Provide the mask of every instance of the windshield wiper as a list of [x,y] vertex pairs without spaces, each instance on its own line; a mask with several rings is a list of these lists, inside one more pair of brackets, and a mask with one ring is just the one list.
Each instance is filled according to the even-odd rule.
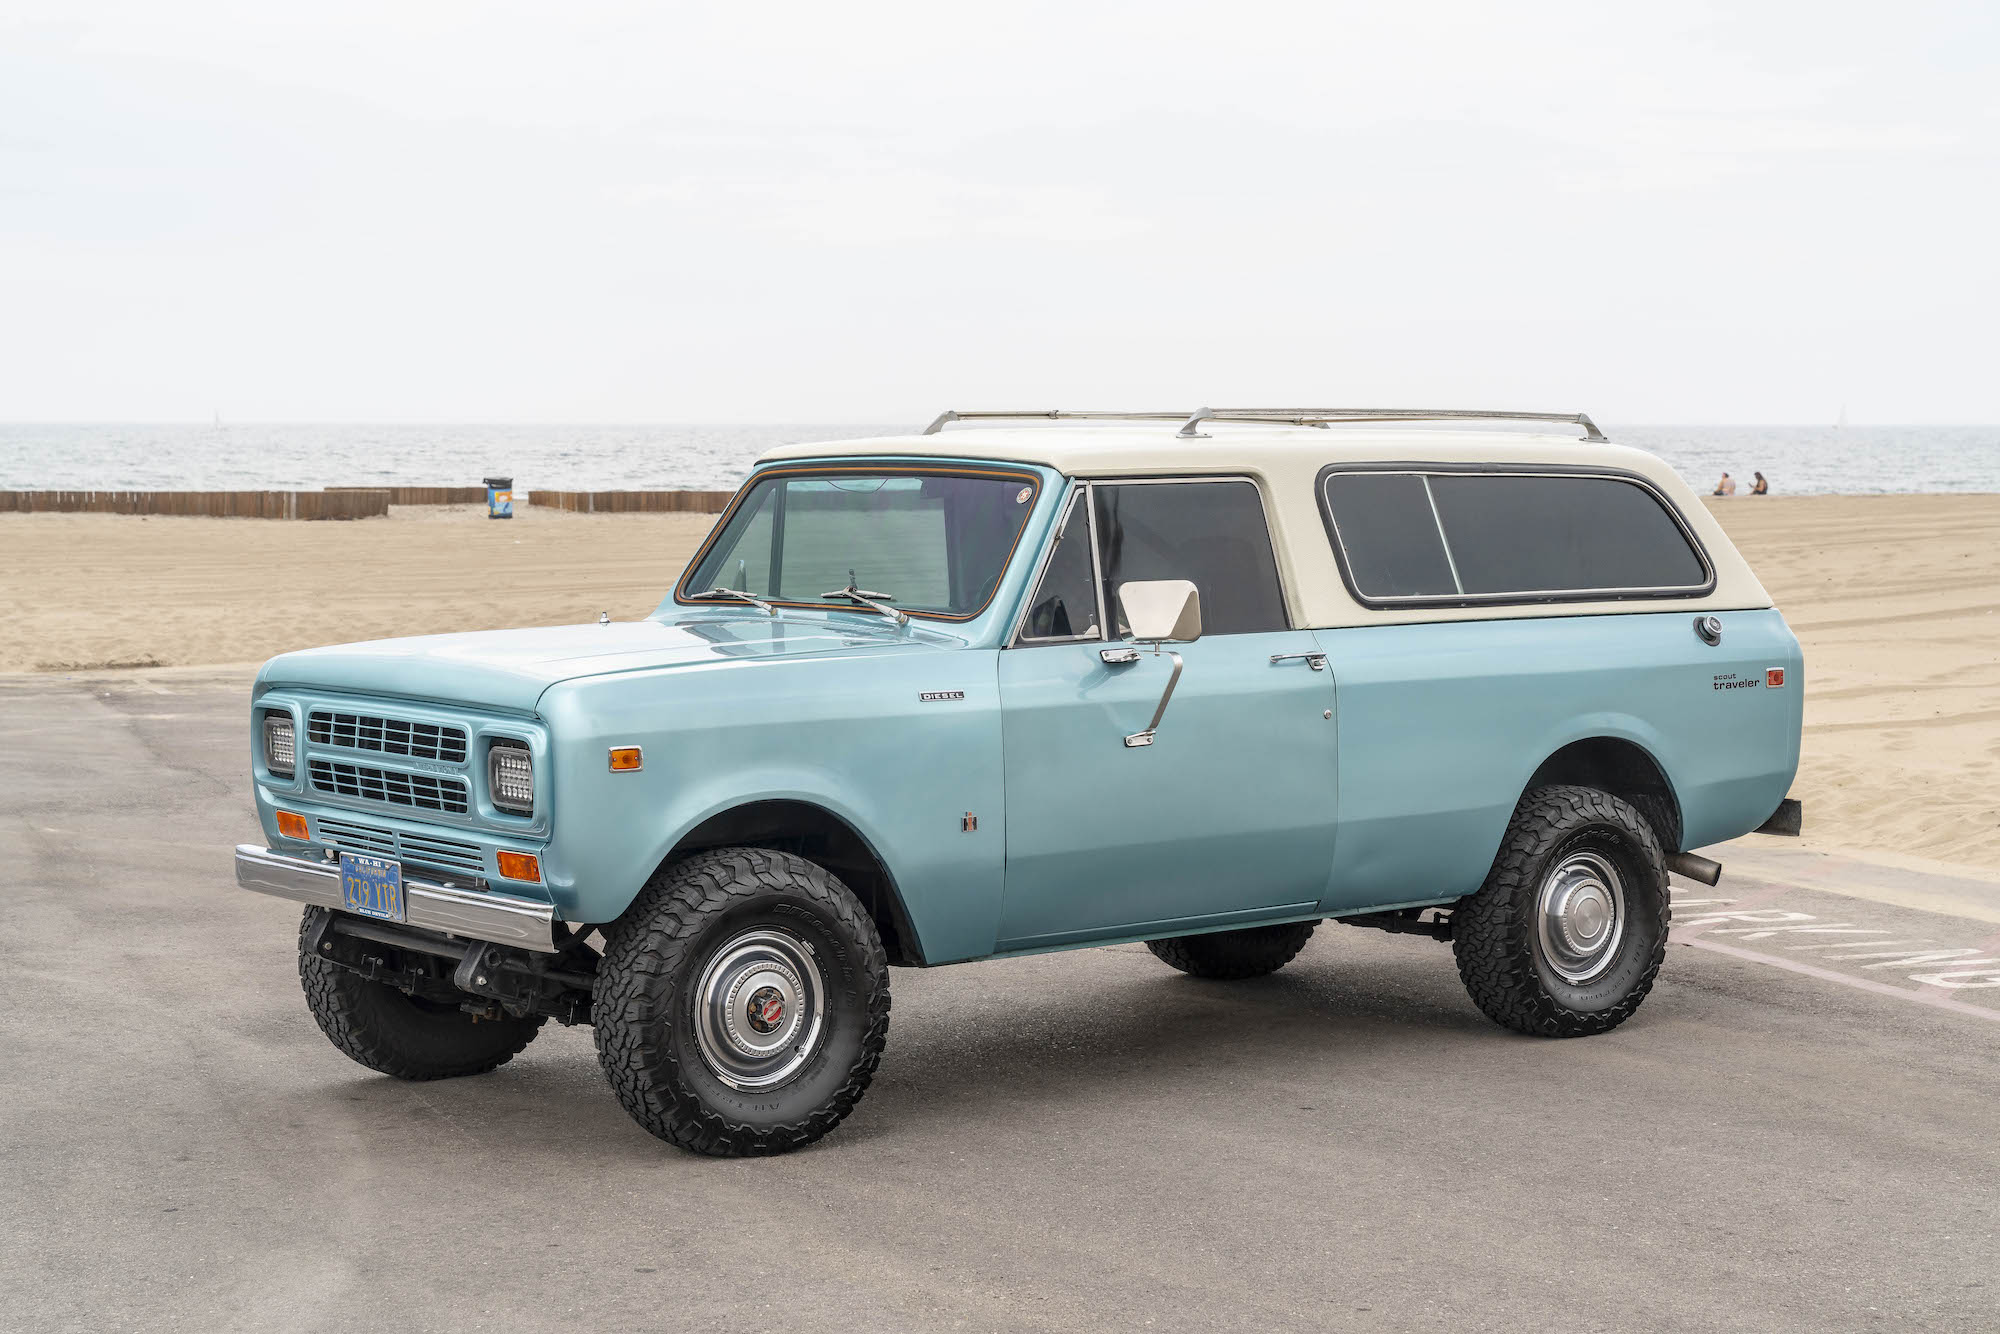
[[851,572],[849,586],[822,594],[822,599],[845,598],[891,619],[899,626],[906,625],[910,619],[906,613],[886,604],[894,598],[889,594],[859,589],[855,586]]
[[721,598],[731,598],[754,606],[768,614],[775,617],[777,610],[772,604],[744,591],[717,586],[704,592],[687,595],[690,600],[709,600]]

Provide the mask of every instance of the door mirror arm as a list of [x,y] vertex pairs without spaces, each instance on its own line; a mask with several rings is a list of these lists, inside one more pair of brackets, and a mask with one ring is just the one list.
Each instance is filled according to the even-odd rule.
[[[1142,731],[1125,736],[1122,743],[1128,748],[1153,745],[1155,734],[1167,708],[1183,670],[1183,660],[1180,653],[1168,650],[1165,655],[1171,658],[1172,668],[1169,679],[1150,722]],[[1162,650],[1156,643],[1154,649],[1156,655]]]

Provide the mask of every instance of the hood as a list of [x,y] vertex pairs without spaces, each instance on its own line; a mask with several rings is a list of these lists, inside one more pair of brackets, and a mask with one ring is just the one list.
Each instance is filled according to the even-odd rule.
[[267,663],[259,675],[259,688],[288,685],[484,706],[532,714],[543,691],[559,681],[614,673],[832,654],[907,652],[958,644],[957,640],[915,623],[907,630],[819,618],[772,617],[753,612],[713,615],[703,612],[685,618],[419,636],[329,646],[280,655]]

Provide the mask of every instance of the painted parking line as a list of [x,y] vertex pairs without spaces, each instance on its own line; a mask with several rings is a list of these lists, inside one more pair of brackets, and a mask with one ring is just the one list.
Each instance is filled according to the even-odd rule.
[[1856,977],[1796,960],[1782,958],[1713,941],[1692,939],[1680,943],[1754,962],[1772,965],[1796,973],[1870,992],[1999,1023],[2000,1011],[1964,1002],[1947,995],[1896,986],[1873,979]]
[[2000,953],[1991,937],[1969,944],[1939,939],[1965,923],[1929,914],[1896,913],[1893,926],[1872,911],[1853,911],[1856,903],[1843,903],[1837,916],[1775,904],[1810,896],[1816,908],[1825,896],[1782,885],[1762,885],[1738,897],[1674,890],[1672,943],[1698,948],[1879,995],[1999,1023],[2000,1010],[1959,998],[1964,994],[2000,991]]

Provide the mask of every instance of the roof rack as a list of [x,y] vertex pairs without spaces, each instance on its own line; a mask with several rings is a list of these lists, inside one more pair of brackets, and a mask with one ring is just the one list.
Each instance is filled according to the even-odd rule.
[[1335,423],[1452,420],[1512,420],[1566,423],[1582,427],[1589,441],[1607,440],[1588,415],[1453,409],[1244,409],[1236,408],[1214,409],[1204,407],[1193,412],[1124,412],[1048,410],[1013,411],[944,411],[923,430],[924,435],[936,434],[951,421],[1022,420],[1181,421],[1180,437],[1200,438],[1199,424],[1205,421],[1242,422],[1308,426],[1324,429]]

